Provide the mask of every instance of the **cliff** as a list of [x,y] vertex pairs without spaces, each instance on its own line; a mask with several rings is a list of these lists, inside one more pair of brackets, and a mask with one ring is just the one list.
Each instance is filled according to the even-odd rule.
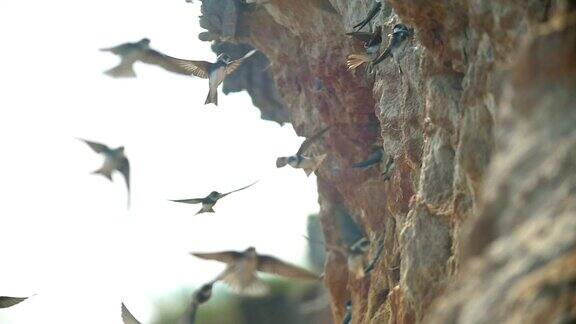
[[[403,75],[390,58],[376,66],[372,76],[346,70],[346,55],[363,51],[361,44],[345,35],[372,8],[373,0],[270,0],[263,4],[247,4],[237,0],[203,0],[201,26],[208,30],[199,37],[214,42],[213,49],[218,52],[225,50],[236,58],[252,47],[260,49],[259,58],[244,65],[224,83],[224,92],[247,90],[265,119],[292,124],[299,135],[308,136],[330,124],[333,128],[311,152],[326,152],[330,155],[317,173],[322,228],[328,244],[341,244],[345,241],[338,215],[349,215],[371,241],[371,255],[382,241],[385,248],[373,271],[361,280],[348,273],[345,257],[335,253],[328,253],[325,278],[335,322],[342,322],[347,301],[352,300],[352,323],[519,323],[568,323],[576,320],[576,3],[568,0],[460,0],[456,1],[384,0],[382,11],[365,29],[383,26],[384,47],[393,25],[402,22],[415,30],[400,62]],[[386,153],[381,166],[365,169],[350,168],[355,163],[364,160],[379,145]],[[388,178],[381,174],[390,158],[394,160]]]

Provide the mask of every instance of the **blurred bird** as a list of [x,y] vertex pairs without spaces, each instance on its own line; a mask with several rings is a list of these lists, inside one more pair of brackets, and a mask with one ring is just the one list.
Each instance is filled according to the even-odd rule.
[[220,193],[216,191],[212,191],[209,195],[203,198],[196,198],[177,200],[170,200],[174,202],[192,204],[196,204],[201,203],[202,207],[195,215],[202,213],[206,213],[207,212],[212,213],[216,212],[213,209],[214,205],[216,204],[218,200],[232,193],[243,190],[250,187],[254,185],[257,181],[249,185],[226,193]]
[[93,174],[99,174],[105,177],[112,182],[112,173],[115,171],[119,171],[124,177],[127,189],[128,197],[128,207],[130,204],[130,166],[129,161],[124,152],[124,148],[123,146],[113,149],[103,144],[78,138],[80,140],[84,142],[94,151],[104,156],[104,163],[99,169],[93,172]]
[[243,61],[254,54],[258,50],[253,50],[236,60],[232,60],[227,54],[223,53],[218,56],[215,63],[204,61],[198,61],[170,58],[169,61],[177,65],[189,75],[193,75],[200,78],[209,79],[209,92],[205,104],[213,103],[217,106],[217,88],[224,80],[226,76],[232,73],[241,65]]
[[378,14],[382,7],[382,5],[381,0],[375,0],[375,2],[373,6],[368,13],[365,19],[353,26],[353,28],[359,30],[363,28],[365,26]]
[[121,313],[122,319],[124,324],[141,324],[131,313],[127,308],[123,302],[121,305]]
[[254,247],[250,247],[242,252],[232,251],[228,251],[212,253],[190,253],[199,258],[210,260],[214,260],[226,263],[227,267],[221,275],[221,280],[227,284],[234,292],[244,295],[255,296],[261,296],[267,293],[269,290],[268,286],[257,276],[257,271],[298,279],[318,279],[317,275],[307,270],[280,260],[274,257],[266,255],[258,255]]
[[363,42],[364,47],[366,51],[366,54],[351,54],[347,56],[347,63],[348,69],[353,70],[363,64],[371,61],[373,57],[377,52],[381,44],[382,40],[382,27],[378,25],[372,33],[368,32],[362,32],[356,31],[347,33],[347,35],[351,36]]
[[288,157],[281,157],[277,158],[276,165],[278,169],[287,165],[287,164],[295,168],[299,168],[303,169],[308,177],[312,173],[319,167],[326,157],[326,154],[322,154],[317,156],[311,157],[307,157],[303,155],[303,154],[312,143],[321,138],[324,133],[331,127],[328,126],[311,137],[306,139],[301,145],[299,149],[296,154]]
[[410,31],[406,25],[400,24],[396,24],[393,28],[393,32],[389,35],[390,39],[390,42],[387,48],[380,54],[378,58],[371,62],[371,66],[376,65],[388,57],[392,56],[399,70],[400,74],[403,74],[400,64],[400,58],[408,42],[407,41],[410,35]]
[[11,307],[20,303],[29,298],[27,297],[16,297],[0,296],[0,308],[6,308]]
[[196,314],[198,309],[200,305],[206,302],[211,298],[213,285],[219,280],[220,280],[220,276],[215,279],[203,285],[197,290],[193,293],[192,299],[186,311],[180,320],[178,324],[191,324],[195,323]]
[[380,146],[378,149],[370,154],[366,160],[352,165],[353,168],[367,168],[381,162],[384,154],[384,150]]

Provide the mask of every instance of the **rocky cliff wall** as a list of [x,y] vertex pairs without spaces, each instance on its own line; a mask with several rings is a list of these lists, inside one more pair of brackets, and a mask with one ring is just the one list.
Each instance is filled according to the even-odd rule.
[[[348,272],[345,258],[337,253],[328,253],[325,278],[335,322],[342,322],[346,303],[351,299],[353,323],[496,323],[501,322],[568,323],[576,321],[576,121],[576,1],[550,0],[436,0],[386,0],[379,15],[365,29],[383,26],[384,47],[393,25],[401,22],[415,29],[401,60],[402,75],[391,59],[375,67],[372,75],[346,70],[346,55],[363,51],[361,45],[344,34],[370,10],[374,0],[270,0],[262,4],[247,4],[238,0],[203,0],[201,24],[207,31],[199,36],[204,40],[215,41],[214,51],[225,50],[238,58],[252,46],[260,50],[259,59],[244,65],[224,83],[224,92],[248,90],[265,119],[291,123],[299,135],[308,136],[328,125],[333,126],[322,142],[314,146],[311,153],[330,153],[317,173],[323,231],[328,244],[346,244],[338,214],[349,215],[371,241],[370,256],[383,244],[384,250],[373,271],[360,280]],[[364,170],[351,168],[351,164],[364,160],[378,145],[386,152],[381,166]],[[388,177],[380,174],[388,168]]]

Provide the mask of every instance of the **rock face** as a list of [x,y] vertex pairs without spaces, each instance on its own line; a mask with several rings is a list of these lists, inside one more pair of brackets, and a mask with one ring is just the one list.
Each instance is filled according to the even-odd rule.
[[[568,323],[576,321],[576,1],[548,0],[462,0],[456,1],[388,0],[366,30],[381,24],[385,41],[394,24],[401,22],[415,29],[401,60],[402,75],[391,58],[376,66],[372,76],[346,70],[346,55],[364,51],[360,44],[344,35],[373,7],[373,0],[270,0],[262,4],[247,4],[238,0],[203,0],[201,25],[208,30],[200,38],[217,41],[215,51],[226,50],[238,57],[254,46],[264,54],[224,83],[224,91],[248,90],[265,119],[292,123],[298,135],[309,136],[329,124],[332,128],[310,153],[330,153],[317,173],[323,231],[327,242],[336,245],[347,244],[346,230],[336,215],[348,214],[371,241],[371,254],[383,243],[384,250],[372,273],[360,279],[349,273],[344,256],[328,252],[325,278],[335,322],[341,322],[348,299],[352,301],[352,323],[520,323]],[[350,166],[365,159],[379,146],[386,152],[382,165],[362,170]],[[381,174],[390,157],[389,180]]]

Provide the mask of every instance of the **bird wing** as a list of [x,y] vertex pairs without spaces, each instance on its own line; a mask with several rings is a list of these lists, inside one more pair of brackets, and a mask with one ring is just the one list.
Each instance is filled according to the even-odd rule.
[[202,198],[194,198],[190,199],[174,200],[169,200],[175,202],[191,204],[196,204],[201,203],[205,200]]
[[240,66],[243,61],[258,51],[255,49],[253,49],[242,57],[229,63],[226,67],[226,75],[228,75],[232,73]]
[[309,146],[318,139],[327,131],[329,130],[330,126],[327,127],[318,132],[314,135],[306,139],[301,145],[297,153],[295,154],[298,155],[298,156],[304,153]]
[[188,75],[193,74],[199,76],[192,72],[191,72],[189,68],[182,66],[187,64],[183,62],[183,60],[171,57],[153,49],[148,49],[150,50],[145,51],[140,59],[141,61],[145,63],[159,66],[166,70],[177,74]]
[[376,2],[368,13],[365,19],[359,23],[353,26],[353,28],[361,29],[369,23],[376,15],[380,10],[382,6],[382,2]]
[[118,170],[123,176],[124,177],[127,189],[128,199],[128,205],[130,205],[130,198],[131,196],[130,191],[131,193],[130,186],[130,167],[129,160],[125,157],[122,161],[121,165],[119,166]]
[[222,194],[221,194],[219,198],[221,198],[235,192],[243,190],[252,186],[258,182],[259,181],[256,181],[251,184],[246,186],[229,192]]
[[317,275],[303,268],[287,263],[276,258],[271,256],[265,255],[259,255],[257,269],[262,272],[278,275],[286,277],[302,279],[318,279]]
[[193,75],[197,77],[206,79],[209,78],[209,74],[213,63],[202,61],[188,60],[171,57],[160,53],[163,57],[158,61],[161,62],[160,66],[170,71],[177,71],[177,73],[189,75]]
[[223,252],[205,253],[189,253],[199,258],[210,260],[214,260],[222,262],[229,264],[234,262],[242,257],[242,253],[234,251],[221,251]]
[[141,324],[131,313],[124,304],[125,303],[122,303],[121,310],[122,319],[125,324]]
[[373,33],[367,32],[358,32],[354,31],[356,32],[350,32],[345,34],[351,36],[365,43],[367,43],[372,40],[373,36]]
[[370,154],[368,158],[366,160],[352,165],[353,168],[364,168],[375,164],[381,162],[383,157],[384,153],[382,148],[381,148]]
[[107,48],[101,48],[100,51],[109,52],[110,52],[116,55],[121,55],[125,53],[133,47],[134,47],[135,44],[133,43],[122,43],[124,44],[119,44],[119,45]]
[[20,303],[28,298],[29,297],[16,297],[0,296],[0,308],[5,308],[13,306]]
[[80,140],[86,143],[91,149],[97,153],[100,153],[107,152],[111,151],[109,147],[103,144],[96,142],[89,141],[84,139],[78,138],[78,140]]

